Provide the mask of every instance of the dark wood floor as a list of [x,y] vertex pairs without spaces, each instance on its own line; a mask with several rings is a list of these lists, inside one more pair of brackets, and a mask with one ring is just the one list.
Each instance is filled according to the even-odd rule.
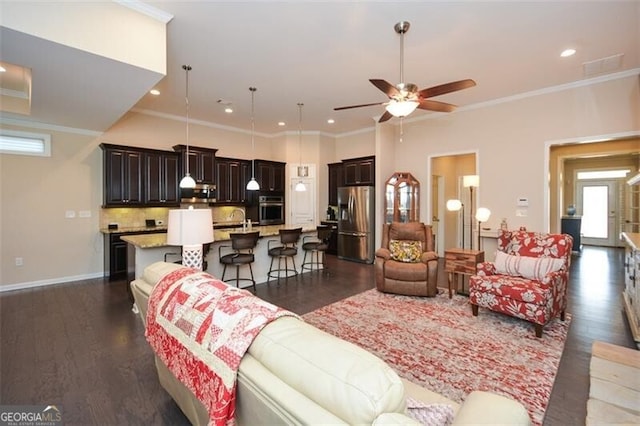
[[[158,383],[152,359],[152,353],[144,338],[141,321],[132,313],[125,281],[92,280],[0,294],[0,405],[27,404],[52,404],[62,408],[65,425],[174,425],[189,423]],[[586,247],[581,256],[574,256],[570,287],[569,311],[573,317],[566,345],[545,419],[545,425],[584,425],[589,382],[588,375],[591,345],[595,339],[630,347],[635,347],[622,309],[623,271],[623,250]],[[373,287],[373,266],[337,260],[329,255],[329,273],[307,273],[296,279],[259,285],[257,295],[301,315],[325,305]],[[440,282],[445,286],[445,275],[440,273]]]

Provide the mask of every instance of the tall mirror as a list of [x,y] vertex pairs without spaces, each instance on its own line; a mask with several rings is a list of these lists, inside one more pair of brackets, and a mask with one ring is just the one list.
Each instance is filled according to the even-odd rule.
[[385,188],[385,223],[398,222],[414,222],[419,221],[419,192],[420,184],[409,172],[396,172],[386,181]]

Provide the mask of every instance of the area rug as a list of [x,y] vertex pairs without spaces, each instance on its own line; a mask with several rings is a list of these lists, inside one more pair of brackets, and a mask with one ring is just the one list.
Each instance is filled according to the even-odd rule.
[[563,323],[557,319],[544,327],[542,338],[535,338],[533,324],[480,308],[479,316],[473,318],[467,297],[457,295],[450,299],[445,293],[433,298],[414,297],[385,294],[373,289],[303,315],[305,321],[331,334],[358,345],[382,358],[402,377],[460,403],[473,390],[490,391],[510,397],[521,402],[527,409],[534,424],[541,425],[562,353],[570,321],[570,314]]

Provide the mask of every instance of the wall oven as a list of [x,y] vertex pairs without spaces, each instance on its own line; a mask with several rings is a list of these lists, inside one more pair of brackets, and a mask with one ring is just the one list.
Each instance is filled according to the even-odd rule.
[[285,220],[284,213],[284,197],[277,195],[261,195],[259,198],[259,225],[267,225],[284,224]]

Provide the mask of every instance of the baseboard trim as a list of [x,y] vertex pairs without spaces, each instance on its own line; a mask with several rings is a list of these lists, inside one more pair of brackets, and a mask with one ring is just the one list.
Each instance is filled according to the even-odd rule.
[[63,277],[27,282],[4,285],[0,285],[0,293],[4,292],[27,289],[38,287],[60,284],[90,279],[101,278],[106,276],[104,272],[96,272],[89,274],[79,275]]

